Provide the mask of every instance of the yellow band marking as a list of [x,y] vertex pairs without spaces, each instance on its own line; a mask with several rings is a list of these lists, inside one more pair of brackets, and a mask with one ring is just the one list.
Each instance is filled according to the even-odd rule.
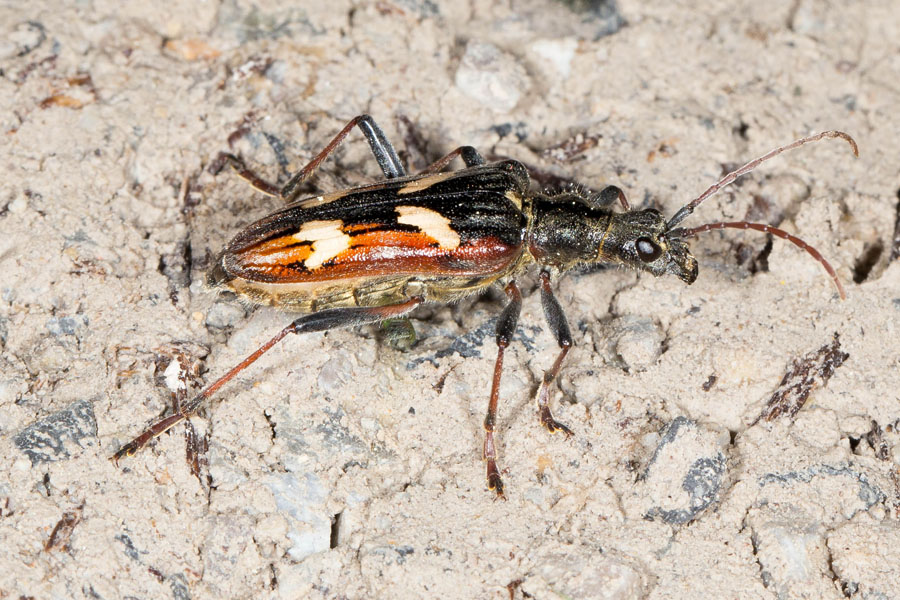
[[303,224],[300,229],[293,237],[299,242],[313,242],[312,247],[313,252],[304,262],[304,267],[311,270],[320,266],[325,262],[335,257],[350,247],[351,237],[342,231],[343,224],[342,220],[330,220],[326,221],[311,221]]
[[417,206],[397,206],[396,210],[399,215],[397,222],[403,224],[415,226],[423,233],[434,239],[442,249],[451,250],[455,249],[459,246],[461,241],[458,233],[452,229],[450,219],[433,210]]
[[517,209],[522,210],[522,199],[520,195],[516,192],[512,190],[508,190],[505,194],[505,196]]
[[408,182],[404,187],[400,188],[397,192],[398,195],[403,195],[415,192],[423,191],[435,184],[445,180],[453,176],[455,172],[445,172],[423,177],[415,178]]
[[604,252],[604,246],[610,230],[612,226],[614,216],[609,219],[608,225],[600,241],[598,251],[597,258],[602,259],[606,258],[606,254]]
[[291,206],[297,206],[304,209],[322,205],[341,199],[347,195],[346,190],[334,193],[307,198],[295,202]]

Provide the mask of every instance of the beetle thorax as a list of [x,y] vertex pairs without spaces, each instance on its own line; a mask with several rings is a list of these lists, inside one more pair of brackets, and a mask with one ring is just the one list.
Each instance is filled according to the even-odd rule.
[[567,270],[582,264],[596,261],[598,247],[610,224],[612,215],[607,211],[590,208],[576,197],[567,195],[550,198],[544,197],[535,198],[532,205],[532,225],[529,231],[527,242],[529,251],[538,264],[563,270]]

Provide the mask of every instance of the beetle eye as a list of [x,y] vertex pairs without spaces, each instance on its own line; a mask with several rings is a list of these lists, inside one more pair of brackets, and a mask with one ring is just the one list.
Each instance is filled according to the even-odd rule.
[[659,258],[662,253],[661,247],[648,238],[644,237],[636,239],[635,246],[638,256],[643,262],[648,263],[652,262]]

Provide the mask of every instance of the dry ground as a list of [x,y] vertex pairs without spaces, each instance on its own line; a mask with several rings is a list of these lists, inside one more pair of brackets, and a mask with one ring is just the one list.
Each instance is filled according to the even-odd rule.
[[[534,0],[498,2],[415,0],[304,2],[170,2],[162,9],[139,3],[33,1],[0,7],[0,231],[0,598],[887,598],[900,596],[899,263],[894,261],[900,92],[900,17],[891,1],[621,2],[574,11],[562,3]],[[557,349],[544,327],[533,275],[522,282],[527,292],[519,333],[507,360],[498,428],[509,500],[498,503],[486,490],[479,453],[493,357],[492,320],[501,307],[501,293],[416,313],[420,343],[407,353],[393,350],[373,327],[288,339],[222,391],[216,403],[191,421],[202,447],[196,476],[187,460],[181,426],[117,468],[107,458],[171,404],[179,373],[194,387],[211,381],[289,321],[289,316],[204,291],[203,271],[233,232],[277,206],[229,172],[210,173],[212,159],[230,147],[275,180],[302,166],[352,115],[372,113],[413,165],[423,165],[463,142],[591,187],[618,184],[637,206],[657,206],[669,215],[734,165],[796,137],[836,127],[859,141],[858,160],[841,141],[824,141],[776,159],[701,207],[690,223],[747,218],[778,224],[819,248],[834,263],[850,297],[842,303],[818,263],[792,245],[748,232],[710,233],[691,243],[702,269],[694,286],[619,270],[569,275],[555,283],[577,341],[554,391],[558,417],[577,432],[570,441],[539,429],[531,396]],[[315,182],[326,190],[370,180],[378,171],[357,134]],[[786,412],[759,421],[771,400]]]

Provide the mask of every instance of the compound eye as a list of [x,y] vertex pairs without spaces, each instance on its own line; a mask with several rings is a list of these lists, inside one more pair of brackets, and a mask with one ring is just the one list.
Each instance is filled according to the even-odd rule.
[[662,248],[650,239],[645,237],[639,237],[634,244],[639,258],[646,263],[650,263],[658,259],[662,253]]

